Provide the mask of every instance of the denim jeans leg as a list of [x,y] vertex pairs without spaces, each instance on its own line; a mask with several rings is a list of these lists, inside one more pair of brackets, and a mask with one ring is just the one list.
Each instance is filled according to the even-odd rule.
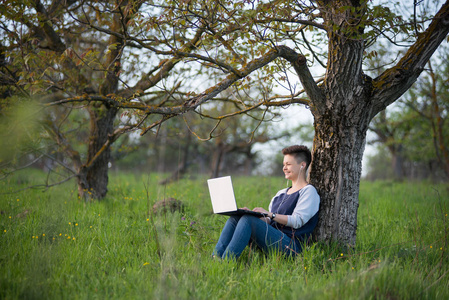
[[251,237],[252,225],[253,222],[263,222],[256,217],[248,215],[244,215],[240,217],[235,228],[234,234],[227,247],[223,255],[223,258],[238,258],[249,243]]
[[240,218],[240,216],[230,216],[225,224],[223,228],[219,239],[217,243],[213,252],[213,255],[215,255],[221,258],[226,250],[234,234],[235,230],[235,229]]
[[276,251],[284,253],[288,255],[293,255],[300,252],[301,250],[292,239],[281,231],[275,228],[256,217],[249,215],[244,215],[242,216],[231,216],[226,222],[216,246],[213,254],[225,258],[238,258],[249,243],[250,240],[253,240],[259,248],[265,252]]
[[262,250],[267,253],[273,251],[283,253],[289,256],[294,255],[301,252],[301,249],[291,238],[281,231],[269,225],[262,221],[262,223],[254,223],[253,225],[251,238],[256,244]]

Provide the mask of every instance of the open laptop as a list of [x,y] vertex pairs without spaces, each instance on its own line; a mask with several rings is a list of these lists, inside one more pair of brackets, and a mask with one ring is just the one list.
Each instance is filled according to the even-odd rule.
[[221,177],[207,180],[208,185],[212,204],[214,213],[216,214],[233,215],[237,215],[250,214],[259,217],[264,217],[265,214],[249,210],[239,209],[237,207],[232,183],[230,175],[229,176]]

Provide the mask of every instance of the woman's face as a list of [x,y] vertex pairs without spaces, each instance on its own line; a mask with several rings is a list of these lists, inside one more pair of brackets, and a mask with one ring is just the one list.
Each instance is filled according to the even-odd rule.
[[302,163],[298,163],[295,158],[294,156],[287,154],[288,155],[284,155],[283,166],[283,170],[286,179],[294,181],[298,180],[301,169]]

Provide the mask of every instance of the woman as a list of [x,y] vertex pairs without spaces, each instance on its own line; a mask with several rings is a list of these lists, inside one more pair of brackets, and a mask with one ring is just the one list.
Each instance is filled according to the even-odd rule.
[[317,223],[320,198],[315,188],[306,181],[307,170],[311,162],[311,154],[309,149],[305,146],[294,145],[283,149],[282,152],[284,156],[283,169],[286,179],[291,180],[292,186],[279,191],[271,200],[268,211],[260,207],[255,207],[253,211],[264,213],[267,217],[261,218],[250,215],[232,216],[227,220],[213,253],[213,257],[224,258],[238,258],[250,241],[265,252],[278,251],[287,255],[293,255],[301,252],[301,245],[311,234]]

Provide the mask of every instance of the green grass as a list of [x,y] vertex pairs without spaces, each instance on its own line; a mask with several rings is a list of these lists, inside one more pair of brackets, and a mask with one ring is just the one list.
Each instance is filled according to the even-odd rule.
[[[265,256],[253,249],[246,249],[238,262],[213,261],[210,256],[226,217],[212,214],[205,178],[181,181],[164,187],[156,184],[161,179],[154,175],[112,174],[107,198],[98,202],[86,203],[77,199],[75,183],[69,183],[44,191],[35,189],[0,194],[0,299],[231,299],[241,298],[320,299],[449,299],[448,237],[449,227],[448,209],[449,193],[447,186],[427,183],[361,182],[357,242],[355,249],[342,250],[337,244],[313,244],[296,258],[287,259],[274,255]],[[240,178],[233,179],[239,206],[267,206],[272,195],[286,184],[281,178]],[[39,181],[40,175],[28,172],[15,175],[0,183],[1,192],[11,192]],[[184,212],[155,215],[149,213],[153,204],[165,198],[172,197],[185,202]]]

